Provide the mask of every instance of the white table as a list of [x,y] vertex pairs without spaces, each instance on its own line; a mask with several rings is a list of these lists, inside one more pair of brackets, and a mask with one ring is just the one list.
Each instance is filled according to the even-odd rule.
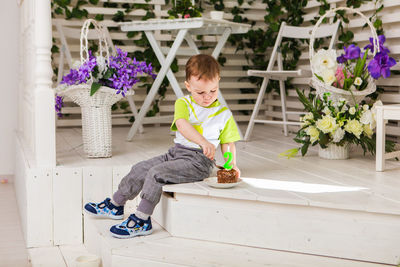
[[[149,42],[159,61],[162,66],[141,108],[139,113],[128,134],[127,139],[130,142],[143,122],[145,115],[154,99],[163,80],[166,75],[177,98],[184,96],[184,95],[170,67],[175,57],[177,52],[183,41],[185,39],[189,46],[196,55],[200,53],[191,35],[217,35],[221,36],[218,41],[211,56],[217,59],[230,34],[240,34],[247,33],[251,26],[246,24],[241,24],[223,20],[216,20],[204,18],[190,18],[188,19],[156,19],[144,21],[136,21],[120,23],[122,31],[144,31]],[[163,30],[177,31],[173,44],[166,57],[162,53],[160,45],[156,40],[153,32]],[[218,99],[222,104],[227,105],[220,91]],[[242,133],[240,133],[242,138]]]

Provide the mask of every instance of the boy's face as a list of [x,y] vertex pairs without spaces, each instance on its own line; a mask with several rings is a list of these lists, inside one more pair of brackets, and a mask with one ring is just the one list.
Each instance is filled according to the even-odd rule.
[[185,85],[187,89],[191,94],[196,103],[203,107],[207,107],[213,103],[218,97],[219,83],[220,78],[218,76],[211,80],[202,79],[198,79],[198,76],[191,76],[189,81],[185,81]]

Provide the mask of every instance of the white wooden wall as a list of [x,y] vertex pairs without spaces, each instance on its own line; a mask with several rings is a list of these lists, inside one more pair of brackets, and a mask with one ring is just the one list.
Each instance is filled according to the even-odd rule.
[[15,131],[17,127],[17,109],[18,83],[19,77],[18,68],[19,64],[18,45],[18,41],[19,35],[18,30],[19,20],[18,7],[16,1],[3,1],[3,9],[8,12],[2,12],[0,19],[0,25],[8,25],[0,28],[0,36],[7,36],[7,41],[0,42],[0,51],[3,51],[2,58],[3,64],[0,65],[0,79],[2,82],[0,86],[0,116],[0,147],[2,148],[0,152],[0,175],[9,174],[15,174]]
[[[245,122],[249,120],[251,114],[245,115],[239,110],[252,111],[254,104],[239,104],[238,99],[249,99],[255,101],[257,93],[241,94],[239,89],[258,88],[253,84],[244,80],[239,82],[237,77],[246,77],[246,72],[242,70],[242,65],[249,65],[244,56],[244,52],[253,53],[249,50],[235,52],[236,48],[227,44],[222,51],[222,56],[226,57],[227,61],[222,68],[222,76],[220,87],[237,121]],[[400,59],[400,45],[399,41],[400,35],[400,0],[382,0],[385,7],[379,14],[383,19],[385,34],[387,38],[387,45],[396,59]],[[379,85],[384,86],[386,91],[382,98],[385,103],[400,103],[399,84],[400,76],[393,75],[390,79],[380,80]],[[257,0],[251,5],[243,4],[248,10],[243,16],[257,21],[256,27],[265,27],[264,18],[266,5],[261,0]],[[57,126],[80,126],[80,108],[68,103],[68,107],[64,108],[64,112],[72,115],[57,121]],[[367,27],[362,31],[363,22],[359,17],[355,17],[348,26],[355,34],[355,40],[364,47],[370,35]],[[104,24],[108,26],[118,26],[110,19],[117,9],[88,6],[86,8],[92,18],[96,14],[104,14]],[[280,102],[278,96],[274,93],[266,96],[266,101],[261,110],[272,110],[271,116],[278,118],[282,115],[279,110]],[[315,1],[309,1],[304,18],[304,25],[311,25],[310,21],[318,15],[319,3]],[[161,103],[161,114],[172,114],[175,97],[171,88],[166,97]],[[169,7],[165,5],[163,0],[153,0],[156,17],[166,17]],[[184,65],[190,56],[184,53],[178,56],[180,70],[176,75],[183,88],[184,72]],[[301,103],[298,101],[294,90],[289,90],[288,108],[296,110],[302,107]],[[368,17],[372,14],[375,8],[374,3],[367,3],[359,9]],[[171,35],[166,32],[161,32],[157,36],[167,51],[166,41],[171,40]],[[140,106],[145,96],[145,89],[136,89],[135,100]],[[134,10],[129,14],[128,19],[139,19],[145,14],[143,10]],[[111,35],[114,40],[129,40],[124,32],[112,32]],[[396,124],[391,124],[387,131],[391,134],[400,136],[400,129]],[[295,79],[294,83],[300,88],[307,88],[308,79]],[[135,47],[132,41],[127,41],[128,45],[120,47],[127,51],[134,51],[141,48]],[[206,45],[214,45],[216,40],[214,36],[206,36],[202,39]],[[112,120],[115,125],[125,125],[129,124],[126,118],[116,118]],[[298,65],[308,66],[308,53],[304,52]],[[346,1],[340,0],[327,0],[333,6],[343,6]],[[226,8],[230,9],[237,5],[237,1],[224,1]],[[70,48],[73,52],[73,56],[78,57],[79,46],[75,43]],[[111,2],[138,2],[143,2],[140,0],[111,0]],[[80,21],[62,21],[66,24],[73,25],[81,25]],[[232,14],[225,14],[225,19],[232,19]],[[58,65],[59,60],[56,55],[53,63]],[[203,50],[203,53],[211,53],[211,50]],[[204,12],[203,16],[208,17],[208,11]],[[57,41],[58,33],[53,32]],[[188,47],[185,43],[183,47]],[[137,36],[132,39],[140,38]]]

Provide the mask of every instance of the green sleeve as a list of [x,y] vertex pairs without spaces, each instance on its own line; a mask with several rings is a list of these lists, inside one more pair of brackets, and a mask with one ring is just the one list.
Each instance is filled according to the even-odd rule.
[[189,111],[187,105],[187,103],[181,98],[180,98],[175,102],[174,115],[174,120],[170,128],[173,131],[177,131],[177,128],[175,122],[179,119],[183,118],[189,121]]
[[229,143],[238,141],[241,139],[240,136],[237,126],[232,115],[229,119],[225,125],[224,129],[221,132],[219,138],[221,144]]

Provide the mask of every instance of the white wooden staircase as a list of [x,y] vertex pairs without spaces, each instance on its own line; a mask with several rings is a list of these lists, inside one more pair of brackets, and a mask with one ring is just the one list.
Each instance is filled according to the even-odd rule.
[[[164,186],[164,194],[152,217],[157,231],[150,236],[125,240],[113,239],[109,234],[109,227],[119,221],[95,220],[82,216],[82,206],[89,201],[100,201],[116,190],[119,182],[135,162],[158,155],[166,151],[172,142],[168,127],[153,128],[130,143],[125,143],[126,128],[113,129],[113,157],[109,159],[89,160],[82,157],[80,132],[75,129],[64,129],[57,140],[65,140],[58,153],[59,166],[52,170],[33,169],[28,156],[18,152],[20,174],[16,176],[16,187],[23,228],[28,247],[80,244],[84,235],[84,243],[90,252],[103,256],[103,266],[161,266],[350,266],[375,266],[384,264],[397,265],[400,261],[400,163],[388,160],[386,172],[375,173],[374,157],[368,156],[364,157],[354,150],[349,160],[330,161],[317,158],[317,150],[311,150],[307,157],[297,157],[289,160],[277,157],[279,153],[296,146],[290,137],[283,137],[277,128],[256,126],[254,130],[255,138],[250,142],[238,144],[238,159],[245,183],[230,189],[212,189],[202,182],[198,183]],[[137,201],[127,204],[126,215],[134,211]],[[44,186],[51,188],[48,195],[35,193]],[[222,162],[222,158],[217,158],[217,162]]]
[[118,221],[92,218],[85,215],[85,246],[90,252],[101,256],[103,266],[122,267],[134,266],[149,267],[184,266],[228,266],[232,267],[255,266],[317,266],[344,267],[348,266],[357,267],[366,267],[383,266],[378,264],[305,254],[237,245],[186,238],[174,237],[153,220],[154,231],[152,235],[144,237],[138,237],[131,239],[116,239],[111,236],[108,229]]

